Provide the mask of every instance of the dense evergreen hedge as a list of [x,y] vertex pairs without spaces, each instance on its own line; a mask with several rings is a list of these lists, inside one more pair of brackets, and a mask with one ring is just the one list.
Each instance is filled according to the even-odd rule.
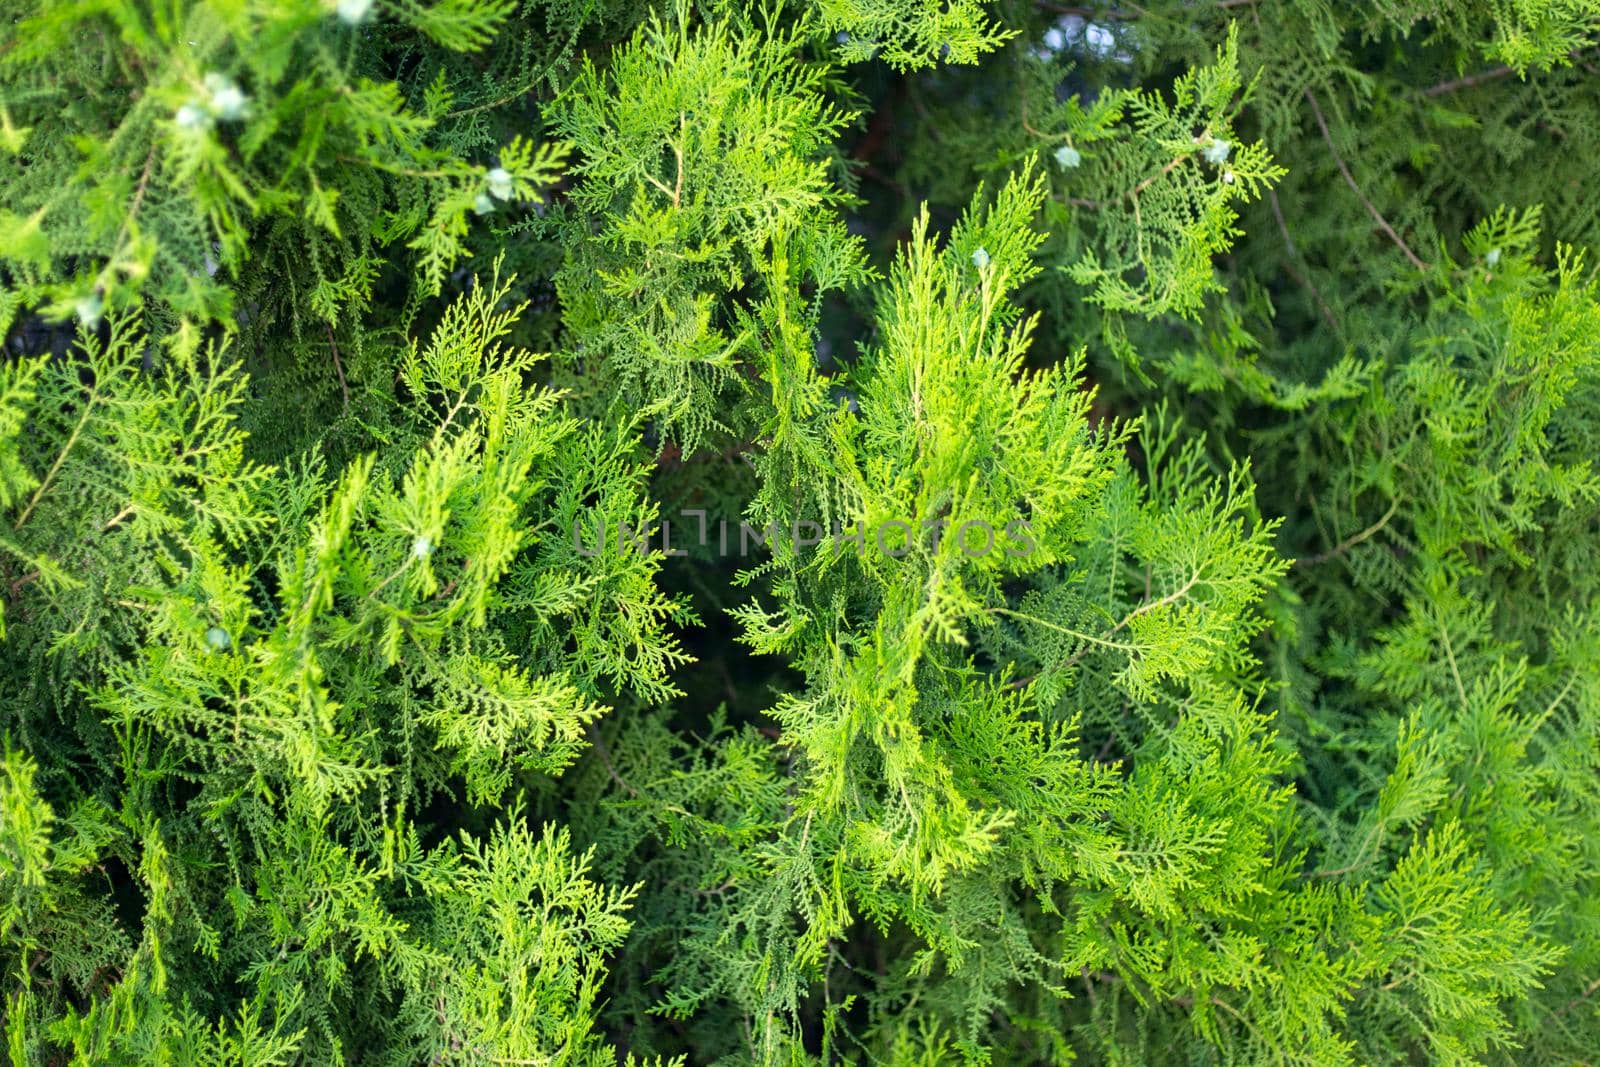
[[1600,5],[1593,0],[1159,0],[1078,6],[1016,0],[681,0],[0,0],[0,1029],[15,1067],[69,1064],[1585,1064],[1600,1050],[1600,299],[1588,250],[1600,239]]

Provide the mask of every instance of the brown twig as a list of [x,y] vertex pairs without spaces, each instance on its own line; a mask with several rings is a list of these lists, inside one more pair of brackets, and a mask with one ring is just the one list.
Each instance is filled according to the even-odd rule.
[[1348,185],[1360,200],[1376,223],[1420,272],[1429,270],[1429,265],[1419,259],[1362,191],[1336,148],[1323,113],[1311,89],[1307,87],[1304,91],[1305,98],[1311,105],[1316,122],[1338,168]]
[[40,577],[41,571],[36,568],[12,581],[9,584],[11,599],[15,600],[19,596],[22,589]]
[[337,344],[330,324],[324,323],[326,329],[341,390],[344,411],[348,412],[350,397],[346,379],[343,369]]
[[[136,189],[112,246],[114,254],[119,250],[124,239],[133,225],[134,219],[146,194],[153,170],[153,165],[156,154],[156,145],[152,144],[147,154]],[[109,271],[110,260],[106,266]]]
[[1331,549],[1313,556],[1296,560],[1292,566],[1298,567],[1315,565],[1339,556],[1382,530],[1394,515],[1398,506],[1397,499],[1379,520],[1367,528],[1347,538]]
[[637,798],[640,792],[619,775],[610,759],[606,748],[594,724],[591,722],[586,724],[585,730],[593,746],[596,755],[612,780],[632,797]]
[[467,568],[470,568],[471,562],[470,558],[463,560],[463,573],[453,578],[437,593],[433,597],[434,600],[443,600],[448,598],[454,591],[457,587],[461,579],[465,574]]
[[[1172,158],[1156,173],[1146,177],[1130,189],[1107,200],[1101,201],[1079,198],[1067,198],[1067,204],[1093,210],[1099,210],[1109,205],[1117,204],[1124,200],[1132,203],[1137,222],[1139,207],[1139,196],[1158,180],[1167,175],[1179,165],[1193,158],[1193,150]],[[1210,135],[1209,127],[1195,139],[1195,146],[1202,144]]]
[[657,465],[663,468],[674,469],[710,460],[733,461],[746,452],[754,451],[760,446],[758,441],[740,441],[720,451],[703,450],[686,457],[676,442],[669,441],[664,444],[656,461]]
[[1433,98],[1500,78],[1514,72],[1510,66],[1501,66],[1486,71],[1441,82],[1422,91],[1421,95],[1425,98]]
[[1564,1016],[1595,993],[1600,987],[1600,978],[1596,978],[1588,985],[1580,995],[1571,1001],[1556,1013],[1557,1018]]
[[516,100],[534,91],[540,82],[548,75],[548,71],[543,71],[538,78],[533,80],[511,92],[484,103],[446,112],[445,118],[457,118],[496,108]]
[[[1516,72],[1512,67],[1502,65],[1491,69],[1441,82],[1422,90],[1420,95],[1425,98],[1432,98],[1500,79]],[[1584,49],[1580,48],[1569,52],[1567,58],[1573,61],[1579,61]]]

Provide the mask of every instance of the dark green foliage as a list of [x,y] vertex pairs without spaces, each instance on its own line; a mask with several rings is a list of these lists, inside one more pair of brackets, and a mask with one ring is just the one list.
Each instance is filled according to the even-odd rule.
[[1600,1040],[1600,302],[1593,262],[1599,8],[1587,1],[1365,6],[1269,0],[1107,6],[859,0],[779,4],[352,0],[7,3],[0,21],[0,1025],[11,1064],[1234,1064],[1589,1063]]

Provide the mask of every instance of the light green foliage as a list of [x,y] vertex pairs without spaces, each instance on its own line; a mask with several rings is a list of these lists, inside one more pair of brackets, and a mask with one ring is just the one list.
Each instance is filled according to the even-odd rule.
[[1596,6],[1571,0],[1479,4],[812,2],[783,4],[353,0],[0,3],[0,1032],[10,1064],[703,1065],[1186,1064],[1343,1065],[1588,1063],[1600,1041],[1600,296],[1593,265]]
[[1235,37],[1230,37],[1213,64],[1185,74],[1174,83],[1170,105],[1159,93],[1135,91],[1103,97],[1087,112],[1074,101],[1040,115],[1047,128],[1060,124],[1065,129],[1053,138],[1074,147],[1082,160],[1061,179],[1071,205],[1093,213],[1085,251],[1067,270],[1074,281],[1093,288],[1090,299],[1111,311],[1133,311],[1147,316],[1197,313],[1207,293],[1219,290],[1210,261],[1239,235],[1235,202],[1257,198],[1285,173],[1261,143],[1240,143],[1234,125],[1239,108],[1248,100],[1239,70]]
[[[369,300],[381,246],[400,240],[416,250],[415,268],[423,289],[434,294],[462,251],[470,213],[481,193],[499,201],[535,199],[560,160],[555,147],[514,139],[500,147],[498,165],[509,174],[507,189],[489,193],[486,162],[458,157],[431,134],[452,103],[442,79],[422,98],[408,101],[397,83],[381,77],[363,35],[405,36],[391,19],[415,32],[409,46],[471,51],[489,42],[512,8],[502,1],[348,5],[370,9],[354,23],[322,0],[257,5],[199,0],[180,4],[12,5],[0,43],[0,109],[9,131],[0,160],[6,200],[0,210],[0,260],[32,299],[45,298],[52,313],[90,322],[147,294],[194,324],[230,320],[236,308],[228,281],[251,258],[288,251],[270,246],[292,241],[306,272],[297,282],[297,302],[326,321]],[[251,235],[264,217],[282,221],[267,249],[256,247]]]
[[465,836],[459,849],[449,841],[407,866],[406,877],[431,904],[421,936],[430,949],[426,980],[412,980],[403,1014],[413,1029],[415,1055],[443,1063],[539,1061],[558,1054],[565,1063],[599,1066],[618,1062],[616,1055],[591,1033],[605,954],[618,946],[629,929],[625,914],[633,891],[607,890],[586,878],[589,856],[572,856],[568,834],[547,828],[537,840],[528,829],[499,826],[486,843]]
[[[770,343],[779,348],[774,363],[811,360],[784,331],[788,319],[813,320],[820,295],[863,280],[859,246],[832,211],[844,198],[829,180],[826,147],[850,116],[827,102],[820,68],[798,66],[799,34],[756,35],[716,24],[699,30],[653,22],[640,29],[604,74],[590,65],[555,104],[557,128],[581,153],[568,215],[558,224],[567,259],[556,279],[567,329],[583,343],[567,359],[608,384],[594,405],[616,419],[634,414],[654,420],[660,439],[691,455],[709,437],[745,429],[721,409],[739,410],[739,367]],[[780,364],[768,376],[797,372]]]
[[1346,488],[1340,499],[1353,501],[1368,490],[1405,510],[1425,554],[1442,557],[1470,545],[1496,548],[1519,566],[1533,561],[1523,540],[1542,528],[1541,516],[1578,512],[1600,498],[1587,441],[1597,400],[1592,383],[1600,365],[1600,311],[1595,284],[1581,254],[1558,246],[1553,272],[1531,262],[1538,235],[1536,220],[1502,213],[1466,235],[1463,263],[1441,263],[1441,285],[1413,339],[1416,350],[1362,409],[1365,421],[1341,426],[1340,437],[1361,453],[1350,466],[1363,480]]
[[[247,980],[254,990],[242,1028],[266,1018],[306,1056],[349,1056],[359,988],[409,990],[410,1008],[381,1026],[397,1063],[449,1036],[432,1023],[439,973],[466,984],[450,1000],[477,1040],[501,1049],[562,1048],[589,1063],[593,981],[571,972],[620,936],[625,895],[560,897],[572,915],[573,959],[501,1007],[483,991],[520,975],[529,952],[493,925],[463,943],[495,950],[475,980],[450,961],[445,939],[464,937],[446,899],[419,902],[435,933],[406,918],[418,907],[394,896],[405,880],[413,813],[443,793],[492,804],[528,769],[557,772],[576,756],[585,726],[599,716],[602,677],[665,695],[664,668],[683,659],[660,620],[689,618],[651,585],[651,557],[615,558],[570,583],[527,519],[604,447],[561,413],[559,394],[525,383],[535,358],[504,340],[517,312],[500,283],[474,288],[400,366],[408,402],[390,415],[411,456],[398,470],[362,457],[332,480],[315,460],[297,472],[273,472],[242,457],[243,437],[231,422],[246,385],[219,355],[140,372],[141,339],[119,325],[85,352],[88,375],[63,367],[38,383],[35,412],[50,412],[27,457],[34,491],[10,510],[7,566],[23,622],[11,636],[11,695],[83,724],[69,747],[134,789],[145,823],[98,835],[86,809],[69,823],[101,845],[142,850],[151,894],[140,972],[127,971],[122,990],[137,1003],[162,994],[175,968]],[[191,1034],[150,1006],[125,1017],[81,1020],[72,1038],[92,1060]],[[569,882],[563,844],[538,845],[508,830],[477,863],[487,879],[537,875],[552,893]],[[16,877],[24,888],[40,881],[48,820],[14,759]],[[613,514],[638,514],[637,480],[610,461],[586,485]],[[445,894],[456,859],[444,852],[413,877],[433,896]],[[544,640],[514,649],[497,620],[512,604]],[[183,797],[157,801],[133,784],[156,772],[191,784]],[[628,626],[560,627],[560,618],[634,611]],[[172,853],[166,833],[203,832],[214,854]],[[516,1021],[534,1012],[553,1027],[534,1034]],[[107,964],[120,967],[116,936],[99,942]],[[70,670],[71,682],[52,688],[56,670]],[[30,731],[46,725],[38,717],[15,721]]]
[[848,63],[877,59],[898,70],[914,70],[942,62],[972,64],[1016,35],[991,16],[984,0],[959,0],[949,3],[932,0],[812,0],[823,32],[836,34],[839,58]]
[[[1543,70],[1568,63],[1574,52],[1584,50],[1600,26],[1600,13],[1593,4],[1578,0],[1523,0],[1519,2],[1495,2],[1487,5],[1494,25],[1493,36],[1479,45],[1484,55],[1507,65],[1524,76],[1530,69]],[[1445,24],[1455,22],[1462,33],[1470,23],[1462,15],[1480,13],[1471,5],[1460,5],[1461,11],[1450,11]]]

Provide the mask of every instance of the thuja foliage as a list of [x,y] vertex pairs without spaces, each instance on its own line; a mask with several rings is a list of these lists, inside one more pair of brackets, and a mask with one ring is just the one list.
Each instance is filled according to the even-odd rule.
[[801,0],[766,5],[488,0],[0,1],[0,1031],[13,1064],[1484,1064],[1589,1062],[1600,1045],[1600,296],[1594,263],[1600,9],[1585,0],[1356,6],[1272,0],[1127,4]]

